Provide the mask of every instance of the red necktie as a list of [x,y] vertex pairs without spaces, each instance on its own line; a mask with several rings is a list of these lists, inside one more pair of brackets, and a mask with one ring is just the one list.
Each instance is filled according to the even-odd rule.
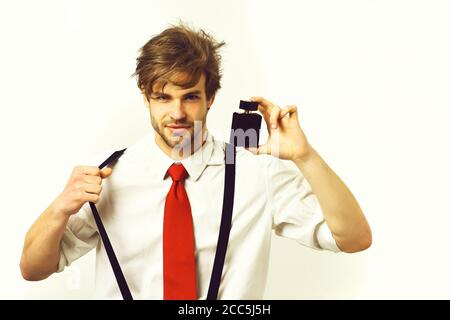
[[183,182],[187,176],[187,171],[181,163],[173,163],[168,170],[168,173],[171,177],[173,182],[166,198],[164,214],[163,237],[163,259],[164,281],[164,300],[197,300],[194,237],[192,216],[191,209],[188,197],[184,187]]

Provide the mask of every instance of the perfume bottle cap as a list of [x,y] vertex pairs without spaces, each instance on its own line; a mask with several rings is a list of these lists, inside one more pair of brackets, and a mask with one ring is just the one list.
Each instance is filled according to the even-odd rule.
[[256,111],[258,108],[258,102],[254,102],[248,101],[240,100],[240,103],[239,108],[245,110],[252,111]]

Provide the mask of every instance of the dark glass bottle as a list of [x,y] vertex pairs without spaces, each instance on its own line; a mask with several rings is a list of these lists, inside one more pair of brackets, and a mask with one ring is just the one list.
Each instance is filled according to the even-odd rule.
[[258,102],[253,102],[240,100],[239,108],[245,111],[242,113],[234,112],[233,114],[231,134],[230,137],[230,143],[237,147],[242,146],[246,148],[252,147],[253,148],[257,148],[259,145],[259,140],[262,116],[252,111],[256,111],[258,107]]

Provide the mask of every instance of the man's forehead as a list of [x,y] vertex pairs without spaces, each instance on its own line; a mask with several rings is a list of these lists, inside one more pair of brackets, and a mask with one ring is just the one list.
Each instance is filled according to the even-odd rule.
[[164,92],[165,93],[176,92],[181,94],[185,92],[196,91],[204,91],[205,86],[204,84],[205,80],[205,76],[202,74],[197,83],[197,84],[192,87],[186,88],[182,88],[184,87],[174,84],[178,83],[188,82],[188,75],[183,73],[178,73],[170,78],[169,81],[159,81],[154,84],[152,92],[156,93],[160,93]]

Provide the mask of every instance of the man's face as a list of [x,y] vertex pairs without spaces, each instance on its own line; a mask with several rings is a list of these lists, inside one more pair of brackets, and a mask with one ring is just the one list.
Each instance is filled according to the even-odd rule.
[[[188,146],[193,146],[197,135],[203,134],[206,128],[206,118],[209,107],[213,104],[214,96],[207,100],[205,90],[205,77],[203,74],[195,86],[187,89],[184,89],[169,82],[165,85],[163,90],[161,85],[156,83],[148,101],[144,94],[144,100],[149,108],[150,112],[152,126],[156,132],[169,148],[180,148]],[[196,122],[195,133],[194,130],[194,122]],[[181,77],[184,75],[180,74],[177,76]]]

